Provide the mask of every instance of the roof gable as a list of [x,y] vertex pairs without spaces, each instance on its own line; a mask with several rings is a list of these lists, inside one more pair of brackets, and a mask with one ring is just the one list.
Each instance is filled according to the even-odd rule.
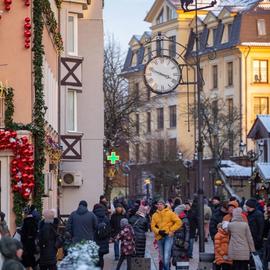
[[129,42],[129,46],[131,46],[131,47],[136,45],[140,45],[140,42],[141,36],[137,35],[133,35],[130,41]]
[[258,115],[247,137],[253,139],[257,139],[270,138],[270,115]]
[[151,23],[160,11],[163,5],[164,0],[155,0],[155,2],[154,3],[150,9],[150,10],[147,14],[144,20],[144,21],[149,22]]
[[208,25],[208,24],[217,23],[218,23],[218,19],[212,11],[209,11],[206,16],[203,22]]
[[223,7],[218,16],[218,19],[222,20],[232,17],[233,14],[231,12],[228,7]]

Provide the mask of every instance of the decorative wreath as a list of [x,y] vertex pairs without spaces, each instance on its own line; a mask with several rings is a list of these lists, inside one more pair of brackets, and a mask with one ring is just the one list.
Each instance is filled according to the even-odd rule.
[[13,131],[0,131],[0,150],[10,150],[14,153],[14,158],[11,162],[10,167],[11,173],[11,183],[12,189],[14,193],[16,192],[20,193],[25,200],[29,200],[31,194],[33,190],[35,185],[34,176],[34,171],[33,164],[34,166],[33,151],[33,145],[29,143],[28,138],[24,136],[18,139],[17,132]]

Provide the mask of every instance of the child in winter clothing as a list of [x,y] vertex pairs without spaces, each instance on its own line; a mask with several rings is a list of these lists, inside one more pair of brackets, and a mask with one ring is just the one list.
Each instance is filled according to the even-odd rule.
[[218,231],[216,235],[215,236],[214,242],[215,250],[215,259],[216,269],[219,270],[229,270],[231,269],[232,261],[228,259],[228,251],[230,236],[228,232],[222,228],[222,224],[218,224]]
[[121,254],[116,270],[119,270],[124,260],[127,259],[127,270],[129,270],[131,266],[131,256],[135,254],[135,235],[132,226],[127,222],[129,221],[125,218],[121,219],[120,223],[121,229],[120,233],[116,236],[116,240],[121,241]]
[[174,233],[174,237],[172,251],[172,264],[175,266],[177,262],[189,261],[188,251],[189,247],[190,231],[189,221],[185,213],[186,206],[183,204],[181,205],[180,205],[175,208],[175,212],[182,222],[182,226]]

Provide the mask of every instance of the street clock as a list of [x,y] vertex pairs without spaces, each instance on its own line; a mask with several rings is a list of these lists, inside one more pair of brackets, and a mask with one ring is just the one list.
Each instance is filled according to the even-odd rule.
[[178,64],[176,60],[168,56],[157,56],[152,59],[146,64],[144,72],[144,78],[146,86],[153,92],[157,94],[166,94],[171,92],[175,90],[178,86],[180,82],[182,76],[181,71]]

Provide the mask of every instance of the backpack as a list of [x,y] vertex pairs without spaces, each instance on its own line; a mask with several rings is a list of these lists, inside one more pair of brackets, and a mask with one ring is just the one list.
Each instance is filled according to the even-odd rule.
[[109,225],[104,222],[102,222],[97,225],[97,227],[96,236],[98,240],[101,240],[106,238],[110,236],[110,230]]

